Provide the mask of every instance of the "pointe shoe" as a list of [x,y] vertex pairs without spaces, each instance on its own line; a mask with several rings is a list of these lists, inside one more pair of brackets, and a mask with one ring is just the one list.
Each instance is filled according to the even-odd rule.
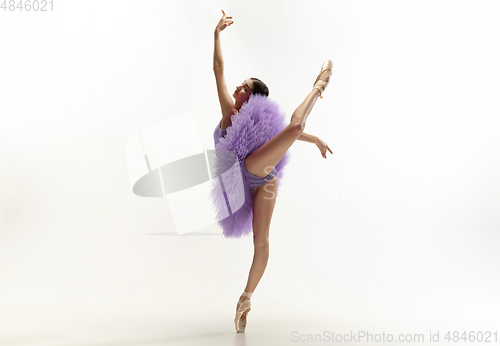
[[[238,300],[238,302],[236,310],[236,315],[234,320],[235,324],[236,330],[239,333],[244,333],[246,328],[247,318],[248,313],[251,309],[251,304],[250,299],[249,299],[241,301],[242,300]],[[252,292],[247,292],[246,291],[241,295],[247,297],[251,298]]]
[[[333,63],[331,60],[327,59],[323,64],[320,72],[317,77],[313,87],[313,89],[317,89],[320,93],[320,98],[323,98],[322,93],[326,88],[329,83],[333,68]],[[326,81],[324,80],[320,80],[320,78],[321,74],[326,70],[330,70],[330,73],[326,79]]]

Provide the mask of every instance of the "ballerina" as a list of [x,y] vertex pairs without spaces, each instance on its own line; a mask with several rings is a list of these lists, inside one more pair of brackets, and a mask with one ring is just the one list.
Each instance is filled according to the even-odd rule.
[[[250,269],[247,283],[243,293],[240,297],[236,306],[235,327],[238,334],[246,330],[247,316],[251,308],[250,299],[262,276],[267,265],[269,254],[269,229],[278,190],[279,175],[276,168],[294,142],[300,140],[316,144],[322,156],[326,159],[326,152],[334,153],[322,139],[304,132],[306,121],[318,97],[323,98],[322,94],[329,82],[332,71],[333,63],[329,60],[325,60],[311,91],[293,113],[289,124],[267,141],[249,154],[243,160],[242,168],[248,177],[252,191],[252,208],[253,214],[252,223],[254,250],[253,262]],[[230,16],[226,16],[222,9],[223,15],[216,27],[214,34],[214,58],[213,67],[216,80],[218,95],[222,112],[222,118],[214,133],[215,145],[227,132],[227,128],[232,125],[232,116],[247,107],[249,102],[258,102],[269,95],[268,87],[259,79],[255,78],[246,79],[241,85],[237,86],[233,94],[234,103],[228,92],[223,71],[224,69],[220,39],[220,33],[234,22]]]

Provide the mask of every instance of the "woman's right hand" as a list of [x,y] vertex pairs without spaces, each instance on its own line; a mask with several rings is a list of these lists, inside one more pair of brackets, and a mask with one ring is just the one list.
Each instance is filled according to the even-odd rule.
[[234,21],[230,20],[229,21],[230,16],[226,16],[223,10],[222,11],[223,15],[221,19],[217,25],[215,31],[216,33],[220,33],[222,31],[227,27],[234,23]]
[[328,147],[327,143],[322,140],[321,138],[317,137],[317,141],[316,144],[320,151],[322,156],[326,159],[327,158],[326,156],[327,150],[330,151],[331,154],[333,154],[333,153],[329,147]]

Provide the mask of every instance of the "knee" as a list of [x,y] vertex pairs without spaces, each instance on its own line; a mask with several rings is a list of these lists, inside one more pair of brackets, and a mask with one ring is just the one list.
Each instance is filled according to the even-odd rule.
[[254,237],[254,247],[256,251],[268,251],[269,249],[269,241],[268,237],[264,237],[258,238]]
[[291,132],[292,132],[298,137],[304,130],[304,128],[305,124],[296,120],[292,120],[292,122],[287,126],[289,127]]

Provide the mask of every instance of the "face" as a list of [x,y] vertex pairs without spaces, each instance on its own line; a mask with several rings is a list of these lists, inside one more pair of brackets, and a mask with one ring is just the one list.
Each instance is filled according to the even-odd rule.
[[239,86],[238,86],[233,94],[233,96],[235,99],[235,104],[239,104],[240,105],[247,101],[252,93],[253,89],[253,82],[251,79],[247,79]]

